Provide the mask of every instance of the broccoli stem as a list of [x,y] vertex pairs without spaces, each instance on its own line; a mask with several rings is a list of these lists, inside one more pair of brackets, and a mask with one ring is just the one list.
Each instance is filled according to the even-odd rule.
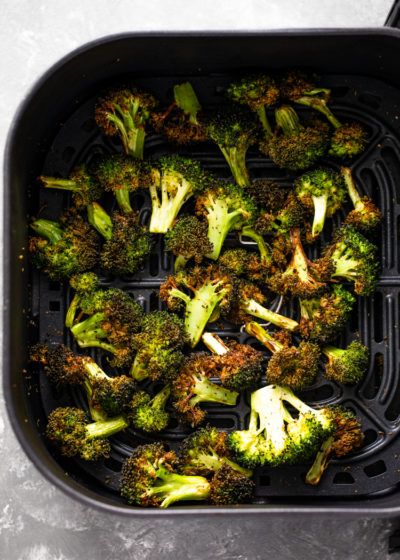
[[[161,179],[161,202],[160,200],[157,188],[154,184],[150,186],[150,193],[152,204],[152,211],[149,228],[150,233],[166,233],[172,226],[182,206],[190,197],[192,193],[190,185],[184,178],[179,185],[173,179],[169,177],[168,173],[164,173]],[[171,197],[170,192],[174,193]]]
[[328,107],[325,100],[309,96],[303,96],[297,99],[296,98],[296,103],[301,105],[306,106],[318,111],[325,116],[328,120],[336,129],[343,125],[340,122],[333,114]]
[[141,359],[139,354],[137,354],[131,367],[130,373],[132,377],[138,381],[142,381],[148,377],[148,374],[146,368]]
[[265,431],[267,437],[274,449],[278,454],[284,451],[287,439],[285,427],[285,408],[279,394],[279,387],[273,386],[267,386],[252,393],[251,398],[251,409],[258,413],[258,432]]
[[98,421],[88,424],[85,428],[88,439],[102,438],[106,438],[130,426],[126,419],[122,416],[119,416],[114,418],[103,421]]
[[328,201],[328,195],[323,195],[321,196],[312,196],[313,203],[314,207],[314,215],[312,227],[312,233],[313,237],[317,237],[322,231],[325,223]]
[[53,188],[75,192],[80,192],[81,188],[76,182],[70,179],[63,179],[47,176],[40,176],[40,180],[43,184],[45,188]]
[[125,188],[119,188],[114,191],[114,194],[118,205],[121,211],[125,214],[129,214],[133,212],[133,211],[130,200],[130,194],[129,189]]
[[246,332],[257,339],[273,353],[277,352],[283,349],[283,344],[273,338],[262,326],[255,322],[250,322],[245,325]]
[[171,389],[170,385],[167,385],[161,389],[151,400],[151,407],[157,410],[162,410],[164,409],[169,397],[171,393]]
[[100,367],[97,363],[92,360],[84,360],[84,368],[89,376],[89,378],[94,380],[97,379],[110,379],[110,378]]
[[198,501],[203,501],[208,499],[210,492],[210,485],[206,478],[199,476],[189,476],[172,473],[164,467],[159,467],[155,473],[157,479],[154,485],[147,493],[151,496],[157,496],[164,499],[160,505],[161,508],[166,508],[175,502],[191,500]]
[[242,187],[246,187],[250,185],[250,181],[248,171],[246,165],[246,151],[242,149],[234,147],[225,148],[220,145],[221,152],[222,152],[230,168],[232,174],[237,184]]
[[174,97],[176,105],[189,117],[189,121],[194,125],[198,125],[197,112],[201,110],[201,106],[196,95],[192,85],[188,82],[177,85],[174,86]]
[[261,122],[265,135],[266,138],[269,138],[272,134],[272,129],[268,119],[265,107],[264,105],[256,110],[256,112]]
[[306,483],[314,486],[319,484],[320,480],[328,465],[328,463],[332,453],[332,448],[334,441],[334,437],[330,436],[322,445],[312,465],[306,475],[305,481]]
[[288,106],[281,106],[275,110],[275,115],[276,123],[278,128],[282,129],[285,136],[289,136],[293,134],[297,134],[301,132],[302,128],[303,128],[301,124],[298,116],[292,107]]
[[129,155],[138,159],[143,159],[143,155],[145,135],[145,129],[141,126],[136,126],[134,122],[138,106],[135,108],[137,104],[133,104],[132,114],[123,112],[117,105],[115,107],[120,116],[116,114],[109,114],[108,117],[110,121],[114,123],[121,135],[122,140],[125,152]]
[[261,235],[257,234],[255,230],[250,226],[244,226],[241,231],[242,236],[248,237],[257,243],[258,248],[260,255],[261,260],[263,264],[269,264],[271,260],[271,256],[266,243],[264,239]]
[[100,204],[94,202],[87,206],[87,210],[88,220],[89,224],[97,230],[104,239],[109,240],[112,238],[113,232],[113,228],[112,221],[110,217],[106,211],[102,208]]
[[212,202],[212,207],[208,208],[207,216],[208,226],[208,239],[212,245],[213,250],[205,256],[215,261],[219,258],[222,248],[228,234],[241,220],[243,216],[241,211],[237,211],[229,212],[229,208],[225,200],[218,198]]
[[[218,293],[218,284],[207,284],[196,290],[194,297],[190,299],[186,306],[185,317],[185,329],[188,335],[191,346],[194,347],[197,345],[206,326],[212,316],[214,311],[225,295],[223,289]],[[173,290],[170,295],[175,295]]]
[[38,234],[46,239],[53,245],[60,241],[63,236],[63,231],[57,222],[45,219],[38,219],[31,224],[31,228]]
[[105,342],[101,339],[107,338],[107,334],[101,326],[105,318],[104,313],[98,312],[81,322],[74,325],[70,329],[79,346],[82,348],[91,347],[97,347],[107,351],[115,355],[116,351],[114,346]]
[[347,191],[355,209],[357,210],[364,206],[362,199],[356,187],[352,174],[351,169],[347,167],[342,167],[341,172],[345,182],[347,189]]
[[174,266],[174,272],[177,272],[184,269],[188,261],[189,260],[182,255],[178,255],[175,259]]
[[67,328],[71,328],[73,326],[75,318],[76,313],[80,303],[81,298],[79,294],[76,293],[73,298],[67,312],[65,321],[65,325]]
[[345,353],[346,355],[346,350],[328,345],[329,346],[325,346],[322,350],[325,355],[329,358],[335,359],[336,358],[341,358]]
[[211,382],[208,378],[203,375],[195,377],[195,382],[191,391],[195,395],[189,401],[190,406],[195,407],[198,403],[205,402],[212,402],[234,406],[237,400],[238,392],[229,390],[222,387]]
[[229,348],[224,344],[222,340],[218,335],[210,333],[204,333],[202,337],[203,342],[210,351],[217,355],[224,355],[229,352]]
[[332,256],[332,259],[335,266],[335,270],[332,275],[332,277],[338,276],[346,279],[350,281],[358,277],[357,269],[359,265],[359,262],[351,258],[346,255],[346,248],[344,254],[337,253],[336,250]]
[[88,379],[85,379],[83,385],[87,398],[90,414],[91,417],[94,422],[103,421],[107,421],[107,415],[103,411],[99,410],[93,406],[92,401],[93,392],[92,387]]
[[289,318],[285,317],[265,308],[253,299],[249,299],[245,300],[241,300],[241,308],[248,314],[256,317],[273,324],[274,325],[286,330],[293,331],[297,330],[299,324],[295,321]]

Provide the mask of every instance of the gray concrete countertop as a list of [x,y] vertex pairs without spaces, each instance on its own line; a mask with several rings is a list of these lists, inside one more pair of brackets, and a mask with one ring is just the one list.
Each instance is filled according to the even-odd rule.
[[[291,520],[246,518],[180,519],[173,521],[135,521],[94,511],[75,502],[56,489],[39,474],[27,458],[13,435],[5,410],[4,401],[0,394],[0,558],[10,560],[109,560],[131,558],[137,560],[185,559],[263,560],[269,558],[280,560],[296,560],[324,558],[328,560],[384,560],[387,556],[387,537],[391,530],[391,523],[379,520]],[[112,2],[105,0],[2,0],[0,4],[0,41],[2,86],[0,90],[0,153],[2,157],[6,134],[16,108],[34,81],[58,59],[76,47],[101,36],[126,31],[161,30],[254,30],[303,27],[370,27],[383,25],[393,0],[237,0],[203,0],[195,4],[186,0],[116,0]]]

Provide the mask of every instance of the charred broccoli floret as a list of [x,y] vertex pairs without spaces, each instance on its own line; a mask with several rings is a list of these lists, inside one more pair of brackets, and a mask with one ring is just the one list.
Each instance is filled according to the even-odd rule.
[[152,119],[153,125],[156,131],[166,137],[168,141],[180,145],[186,145],[195,142],[201,142],[206,140],[206,136],[203,125],[199,120],[198,115],[201,110],[201,106],[192,85],[188,82],[174,85],[174,102],[163,112],[158,112],[153,114]]
[[286,198],[285,203],[277,211],[273,213],[267,210],[262,209],[257,218],[254,227],[255,231],[261,235],[286,235],[292,228],[296,228],[304,225],[306,214],[304,207],[293,193],[290,193]]
[[325,377],[343,384],[350,385],[358,383],[364,376],[368,366],[369,360],[369,351],[367,347],[358,341],[353,341],[344,349],[331,346],[327,346],[323,348],[323,352],[328,359],[325,369]]
[[99,183],[93,175],[89,173],[89,172],[85,164],[75,167],[67,179],[48,176],[40,176],[39,179],[45,188],[52,188],[69,191],[72,193],[72,198],[74,203],[77,208],[85,207],[100,198],[102,194],[102,189]]
[[[252,393],[251,398],[251,410],[248,430],[234,431],[228,437],[228,443],[237,461],[247,467],[252,468],[260,466],[278,466],[284,464],[294,464],[308,460],[316,453],[321,442],[329,436],[334,429],[334,424],[331,411],[327,408],[315,409],[311,408],[293,394],[289,388],[282,387],[275,385],[269,385]],[[297,417],[293,417],[286,405],[289,404],[297,413]]]
[[246,156],[248,148],[257,141],[257,124],[252,115],[247,109],[240,107],[227,106],[220,109],[216,112],[207,116],[205,125],[208,136],[217,144],[226,160],[236,183],[242,187],[247,187],[250,183],[250,179],[246,164]]
[[136,355],[131,369],[131,373],[135,379],[140,381],[148,377],[154,381],[161,379],[165,381],[169,381],[177,375],[184,358],[182,350],[187,340],[184,323],[177,315],[164,311],[154,311],[144,316],[141,327],[141,331],[133,336],[133,346],[136,351]]
[[224,252],[219,259],[219,264],[230,271],[234,276],[247,278],[249,280],[255,282],[265,283],[269,270],[268,265],[263,262],[257,254],[238,247],[237,249],[229,249]]
[[253,200],[258,208],[271,214],[276,214],[284,207],[289,193],[288,189],[273,181],[268,179],[263,178],[252,181],[251,184],[246,187],[246,192]]
[[260,147],[263,152],[267,154],[278,167],[285,168],[295,171],[305,169],[311,166],[321,157],[325,154],[328,144],[328,132],[325,126],[321,123],[316,123],[305,126],[302,125],[298,116],[293,108],[285,105],[278,108],[275,112],[275,116],[277,129],[274,134],[261,143]]
[[133,426],[147,433],[153,433],[162,431],[167,427],[169,420],[169,415],[165,408],[167,402],[171,392],[171,387],[167,385],[152,398],[146,391],[140,391],[134,395],[130,403],[129,419]]
[[346,223],[359,230],[367,232],[376,228],[382,222],[382,214],[381,212],[368,196],[361,197],[358,191],[354,180],[352,176],[351,169],[343,166],[341,170],[347,189],[348,193],[354,208],[348,215],[346,218]]
[[260,74],[261,75],[248,76],[237,82],[231,83],[227,90],[227,95],[233,101],[248,106],[250,110],[256,113],[259,118],[265,135],[269,137],[272,133],[271,127],[267,116],[266,109],[271,107],[277,103],[279,98],[279,89],[274,79],[266,75]]
[[99,251],[99,239],[97,233],[84,221],[82,217],[71,209],[63,214],[58,222],[45,219],[38,219],[31,223],[31,227],[37,235],[29,238],[29,250],[33,262],[38,269],[42,270],[53,280],[62,280],[75,274],[93,269],[97,263]]
[[205,256],[211,253],[214,248],[208,238],[208,228],[206,223],[198,219],[194,216],[185,216],[178,219],[172,228],[165,234],[165,247],[167,251],[171,251],[175,256],[174,270],[177,272],[185,267],[187,262],[193,258],[196,264],[200,264]]
[[111,136],[117,135],[121,139],[125,153],[136,158],[142,159],[146,132],[146,127],[151,115],[157,104],[156,100],[151,94],[141,91],[135,87],[129,87],[111,91],[103,98],[99,99],[96,107],[95,114],[96,123],[106,135]]
[[377,247],[351,226],[345,225],[336,231],[333,242],[324,249],[324,255],[322,259],[322,263],[326,261],[331,268],[331,276],[333,279],[342,278],[353,284],[355,293],[362,296],[370,295],[374,290],[377,284],[380,266],[377,257]]
[[201,168],[200,164],[195,160],[186,158],[176,155],[163,156],[157,161],[153,167],[153,181],[150,187],[150,192],[152,207],[149,229],[151,233],[165,233],[172,227],[179,212],[184,204],[195,194],[201,193],[205,189],[215,182],[215,178]]
[[224,465],[216,472],[210,482],[210,500],[213,505],[234,505],[249,502],[253,496],[255,485],[253,481],[247,476],[230,467],[229,465]]
[[[226,314],[230,307],[235,287],[232,277],[224,270],[216,265],[205,267],[197,266],[190,270],[181,271],[173,276],[169,276],[160,288],[160,298],[166,302],[169,309],[173,311],[185,308],[185,330],[190,344],[193,348],[198,343],[206,325],[216,313]],[[192,297],[185,293],[181,288],[188,290],[192,293]]]
[[317,237],[322,231],[325,223],[325,219],[332,216],[342,207],[346,197],[346,189],[342,178],[339,174],[327,169],[318,169],[307,173],[298,178],[295,183],[297,196],[301,202],[308,210],[313,212],[312,236]]
[[296,102],[303,96],[308,96],[311,98],[316,96],[321,99],[328,101],[331,93],[329,89],[317,87],[305,73],[297,70],[290,70],[281,77],[279,85],[281,94],[283,98],[289,101]]
[[335,131],[331,138],[330,145],[329,154],[342,159],[355,157],[365,150],[367,143],[367,134],[361,123],[354,122],[342,124],[338,121]]
[[229,390],[210,381],[210,377],[216,374],[217,362],[214,357],[203,354],[192,354],[185,361],[178,375],[172,385],[172,396],[174,407],[179,416],[184,422],[189,424],[193,427],[201,423],[206,416],[206,412],[197,405],[202,402],[211,402],[233,406],[237,403],[238,392]]
[[326,284],[318,279],[313,264],[306,255],[301,241],[300,228],[291,229],[292,257],[289,264],[284,272],[278,271],[269,278],[268,285],[272,291],[284,295],[291,295],[303,298],[309,298],[314,297],[319,294],[326,288]]
[[329,342],[337,337],[340,332],[345,326],[349,319],[356,299],[352,294],[340,285],[334,285],[330,291],[321,296],[321,298],[300,300],[300,310],[301,314],[300,327],[300,332],[303,337],[323,343]]
[[352,411],[338,407],[333,408],[335,428],[334,433],[328,437],[322,445],[315,459],[313,464],[307,473],[305,480],[307,484],[314,485],[319,484],[322,476],[326,470],[332,457],[342,457],[349,454],[362,445],[364,437],[360,423]]
[[256,208],[254,204],[241,187],[233,184],[228,184],[220,182],[213,185],[209,188],[205,189],[197,198],[196,205],[196,213],[207,220],[208,224],[208,239],[212,246],[212,250],[206,256],[216,261],[218,259],[223,245],[228,234],[234,230],[239,230],[248,222],[252,219],[256,212]]
[[232,459],[231,452],[227,444],[228,433],[219,431],[215,427],[207,426],[199,429],[184,439],[179,449],[178,457],[179,467],[179,472],[188,475],[198,475],[209,476],[221,469],[223,466],[227,465],[238,472],[248,477],[252,476],[252,471],[241,466]]
[[318,371],[318,364],[321,354],[318,346],[314,343],[306,341],[301,341],[298,347],[282,342],[275,337],[271,336],[262,326],[255,322],[246,323],[246,331],[258,340],[272,352],[272,356],[269,361],[266,372],[267,383],[275,383],[289,387],[295,390],[301,390],[313,383]]
[[70,457],[78,456],[82,459],[89,461],[95,461],[110,455],[110,444],[107,438],[120,431],[128,427],[127,421],[121,416],[107,420],[90,423],[84,412],[78,408],[68,407],[61,407],[52,411],[49,416],[46,431],[46,435],[50,442],[55,445],[63,456]]
[[202,337],[203,342],[211,352],[217,356],[217,374],[220,378],[223,386],[237,391],[241,391],[248,388],[253,388],[259,383],[262,372],[263,354],[250,346],[245,344],[240,344],[235,341],[224,342],[216,334],[210,333],[205,333]]

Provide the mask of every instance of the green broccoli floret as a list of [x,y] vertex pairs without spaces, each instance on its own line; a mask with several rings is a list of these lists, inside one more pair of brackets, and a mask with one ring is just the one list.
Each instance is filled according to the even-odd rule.
[[201,106],[192,85],[188,82],[174,85],[174,102],[163,112],[154,113],[152,117],[153,125],[156,131],[166,137],[168,141],[180,145],[186,145],[195,142],[201,142],[206,140],[206,135],[203,125],[199,120],[198,115],[201,110]]
[[187,340],[184,322],[177,315],[164,311],[155,311],[148,314],[144,317],[142,322],[141,331],[133,336],[133,347],[137,352],[131,369],[131,373],[135,379],[140,381],[149,377],[154,381],[161,379],[164,381],[168,381],[174,378],[177,374],[183,361],[184,357],[182,350]]
[[189,356],[185,361],[178,375],[172,385],[172,396],[174,407],[179,416],[185,423],[189,424],[193,427],[201,423],[206,416],[206,412],[197,405],[202,402],[212,402],[232,406],[236,404],[238,392],[229,390],[211,382],[209,378],[215,374],[216,364],[215,358],[211,356],[197,353]]
[[220,266],[229,270],[234,276],[247,278],[249,280],[255,282],[265,283],[269,272],[269,268],[256,253],[248,251],[242,248],[235,249],[229,249],[224,252],[219,259]]
[[350,168],[342,167],[341,172],[345,182],[349,196],[355,209],[351,211],[346,218],[345,223],[350,225],[359,230],[367,232],[375,229],[382,222],[382,214],[381,212],[368,196],[361,197],[360,193],[358,191]]
[[227,96],[233,101],[248,106],[250,110],[256,113],[259,118],[266,136],[270,136],[272,133],[271,127],[267,116],[266,109],[271,107],[277,103],[279,98],[279,89],[274,79],[266,75],[261,74],[246,77],[237,82],[231,83],[227,90]]
[[298,116],[293,108],[285,105],[275,110],[275,115],[277,130],[273,135],[261,143],[260,147],[263,152],[267,154],[278,167],[284,168],[295,171],[305,169],[311,166],[321,157],[325,154],[328,144],[328,132],[326,126],[322,123],[316,123],[305,126],[302,125]]
[[209,350],[219,358],[215,361],[217,365],[216,372],[220,379],[223,386],[238,391],[250,388],[254,388],[259,382],[262,374],[263,354],[250,346],[245,344],[240,344],[233,340],[226,343],[214,333],[203,333],[202,340]]
[[284,207],[289,194],[290,194],[289,190],[276,182],[265,178],[252,180],[251,184],[246,187],[246,193],[252,198],[258,209],[261,209],[262,212],[267,212],[271,214],[276,214]]
[[254,482],[247,476],[230,467],[229,465],[224,465],[216,472],[210,482],[210,502],[215,505],[232,505],[244,503],[248,503],[252,499],[255,487]]
[[336,231],[333,242],[324,249],[323,261],[327,261],[331,267],[331,274],[332,278],[342,278],[354,284],[354,290],[356,294],[364,296],[372,294],[375,289],[378,279],[380,266],[377,257],[377,247],[351,226],[345,225]]
[[300,327],[300,333],[304,337],[317,342],[325,343],[335,339],[348,322],[351,313],[356,300],[354,296],[341,285],[333,285],[332,289],[328,292],[321,296],[321,298],[300,300],[300,310],[301,314]]
[[342,207],[346,197],[346,190],[343,179],[339,174],[327,169],[317,169],[301,176],[295,182],[296,192],[297,196],[301,202],[309,211],[313,211],[313,218],[312,233],[313,237],[317,237],[322,231],[325,223],[325,219],[332,216]]
[[213,251],[213,247],[208,238],[208,228],[206,223],[198,219],[194,216],[185,216],[178,219],[172,228],[165,234],[165,249],[172,252],[175,256],[174,270],[177,272],[185,267],[188,261],[193,258],[196,264],[200,264],[205,256]]
[[134,427],[147,433],[153,433],[162,431],[167,427],[169,420],[169,415],[165,408],[167,402],[171,392],[171,387],[167,385],[153,397],[144,391],[140,391],[136,393],[130,403],[129,420]]
[[121,416],[107,420],[90,423],[84,412],[78,408],[68,407],[61,407],[52,411],[49,416],[46,431],[46,435],[50,442],[55,445],[63,456],[70,457],[77,456],[84,460],[91,461],[96,461],[101,459],[110,455],[110,444],[107,438],[116,433],[128,427],[127,421]]
[[100,256],[100,262],[102,267],[105,271],[118,275],[130,275],[136,273],[149,255],[151,250],[152,244],[151,238],[146,228],[140,224],[138,213],[134,212],[127,214],[116,211],[109,216],[105,210],[97,203],[92,203],[88,208],[88,214],[89,222],[105,239]]
[[[206,325],[217,314],[221,312],[224,316],[229,310],[235,286],[232,277],[224,270],[216,265],[205,267],[196,266],[192,269],[181,271],[173,276],[169,276],[165,282],[160,286],[160,298],[165,301],[169,309],[173,311],[185,308],[185,330],[191,346],[196,346],[200,339]],[[186,289],[193,293],[191,297],[181,289]]]
[[295,390],[302,390],[312,384],[318,372],[318,365],[321,354],[319,347],[314,343],[306,341],[301,341],[297,347],[280,341],[277,337],[271,336],[262,326],[255,322],[246,323],[246,332],[254,337],[258,340],[272,352],[272,356],[269,361],[266,372],[267,383],[275,383],[289,387]]
[[96,123],[106,135],[111,136],[118,135],[122,142],[125,153],[136,158],[142,159],[146,132],[146,126],[157,103],[156,99],[150,94],[139,90],[135,87],[129,87],[111,91],[103,98],[99,98],[96,108],[95,115]]
[[318,279],[318,273],[311,262],[306,255],[301,240],[301,235],[300,228],[291,229],[292,256],[291,261],[284,272],[278,271],[269,278],[268,285],[271,290],[279,294],[297,296],[303,298],[312,298],[319,294],[326,289],[326,284]]
[[217,144],[226,160],[236,183],[242,187],[247,187],[250,183],[250,179],[246,164],[246,156],[248,148],[257,141],[257,123],[250,112],[243,107],[225,106],[214,113],[207,116],[205,125],[208,136]]
[[346,385],[354,385],[362,380],[366,372],[369,361],[369,348],[357,341],[353,341],[344,349],[338,348],[331,346],[327,346],[323,348],[323,352],[328,359],[325,369],[325,377]]
[[226,465],[230,467],[234,470],[248,477],[252,477],[252,471],[243,467],[237,463],[233,461],[230,450],[227,444],[228,433],[215,429],[215,427],[207,426],[197,430],[182,441],[180,446],[178,455],[179,467],[179,472],[186,475],[197,475],[208,476],[212,475]]
[[334,433],[328,437],[322,445],[315,459],[313,464],[306,475],[305,482],[311,485],[318,485],[322,476],[326,470],[332,457],[342,457],[349,454],[362,445],[364,438],[360,423],[352,411],[338,407],[333,408],[335,428]]
[[150,192],[152,207],[149,229],[151,233],[165,233],[171,229],[179,212],[184,204],[195,194],[200,193],[215,182],[215,178],[210,174],[203,170],[197,161],[176,155],[162,156],[153,167],[153,181],[150,187]]
[[[83,348],[90,347],[98,347],[111,353],[113,357],[111,365],[121,367],[131,365],[133,358],[133,337],[140,329],[143,317],[143,311],[140,305],[136,302],[125,292],[117,288],[95,290],[83,295],[78,294],[78,299],[72,302],[74,313],[68,312],[67,317],[72,320],[78,310],[80,311],[78,321],[75,321],[71,328],[71,332],[79,346]],[[87,318],[82,319],[86,314]]]
[[102,189],[99,183],[94,176],[90,174],[86,166],[83,164],[73,169],[67,180],[65,179],[48,176],[40,176],[39,179],[45,188],[54,188],[69,191],[72,193],[73,202],[77,208],[85,207],[100,198],[102,194]]
[[[248,430],[234,431],[228,437],[228,443],[237,461],[247,467],[252,468],[259,466],[277,466],[285,464],[296,464],[311,458],[316,453],[321,442],[333,433],[334,425],[331,412],[328,408],[315,409],[311,408],[293,394],[289,388],[282,387],[275,385],[269,385],[252,393],[251,398],[251,410]],[[289,404],[298,414],[294,418],[285,403]]]
[[284,204],[277,210],[273,213],[272,211],[262,208],[257,217],[254,227],[255,231],[261,235],[269,235],[273,234],[275,236],[283,234],[286,235],[291,229],[304,226],[306,215],[305,209],[304,207],[297,198],[294,193],[289,193],[286,197]]
[[75,274],[93,269],[97,265],[99,250],[99,239],[97,234],[83,219],[79,214],[71,209],[61,216],[59,222],[43,219],[38,219],[31,223],[31,228],[36,232],[37,236],[30,237],[28,247],[33,262],[38,269],[42,270],[53,280],[62,280]]
[[343,159],[348,158],[352,158],[360,154],[365,150],[367,143],[367,134],[361,123],[351,122],[352,123],[338,124],[337,128],[331,138],[329,153],[331,155]]

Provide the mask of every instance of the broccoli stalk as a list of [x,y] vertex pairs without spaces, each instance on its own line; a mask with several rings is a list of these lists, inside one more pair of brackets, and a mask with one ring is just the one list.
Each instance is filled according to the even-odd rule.
[[77,207],[84,207],[99,199],[102,193],[102,189],[98,181],[92,176],[89,173],[85,166],[82,165],[75,168],[70,175],[68,179],[59,178],[47,176],[40,176],[39,179],[45,188],[54,188],[60,190],[65,190],[71,192],[74,202]]
[[198,112],[201,110],[201,106],[196,95],[194,90],[192,86],[189,82],[185,82],[174,86],[174,97],[176,105],[188,116],[189,122],[195,125],[199,124],[197,116]]
[[113,227],[112,220],[108,213],[103,209],[101,205],[96,202],[94,202],[87,206],[88,221],[92,227],[96,229],[105,240],[111,240],[113,233]]
[[380,211],[368,196],[361,197],[360,193],[358,191],[350,168],[342,167],[341,172],[345,182],[349,196],[353,204],[354,208],[346,218],[346,223],[347,223],[362,231],[374,230],[380,223],[382,219],[382,215]]
[[271,253],[262,235],[258,234],[255,230],[253,226],[244,226],[241,231],[241,236],[248,237],[254,241],[257,245],[260,255],[261,262],[264,266],[268,267],[271,263]]
[[40,236],[46,239],[53,245],[59,242],[63,237],[64,233],[61,227],[57,222],[46,219],[38,219],[31,224],[31,228]]

